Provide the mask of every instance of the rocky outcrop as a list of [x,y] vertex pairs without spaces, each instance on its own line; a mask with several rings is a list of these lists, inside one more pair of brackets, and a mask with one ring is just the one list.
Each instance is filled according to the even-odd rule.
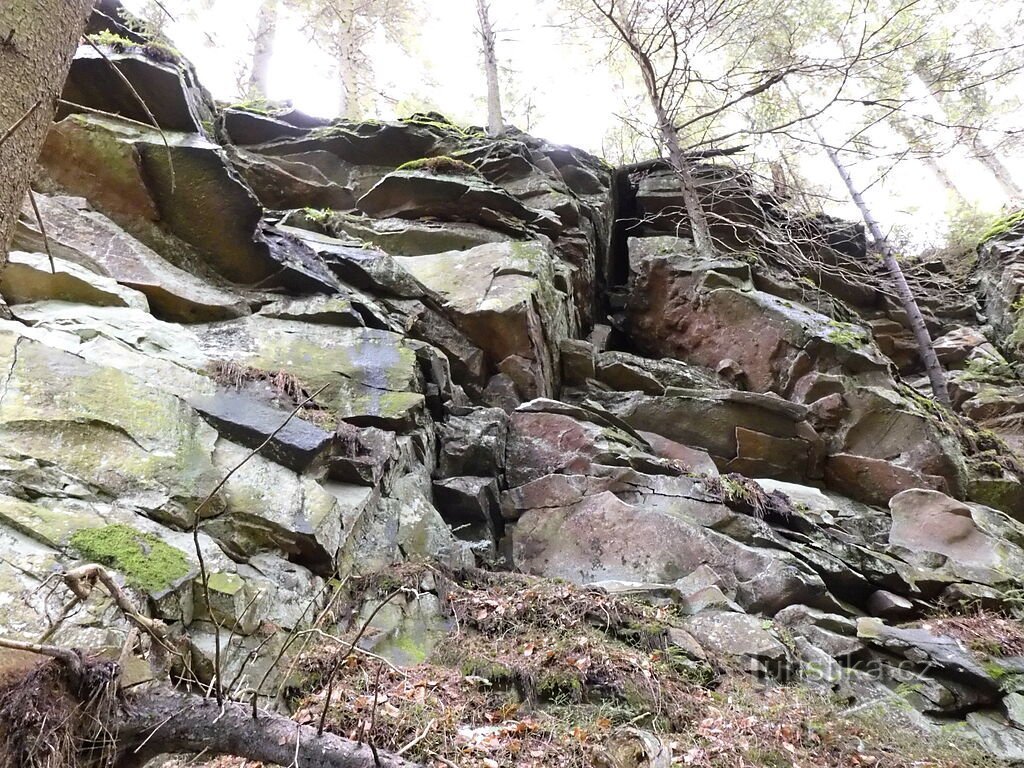
[[[122,646],[128,626],[108,603],[69,615],[38,583],[82,560],[100,561],[182,640],[199,681],[209,683],[216,655],[241,687],[276,696],[273,662],[291,630],[344,631],[348,583],[417,559],[440,563],[438,574],[477,565],[573,582],[591,594],[638,595],[679,619],[664,640],[688,659],[826,687],[858,701],[902,690],[921,717],[961,718],[1002,757],[1022,748],[1024,728],[998,719],[1021,716],[1018,651],[973,648],[931,615],[936,605],[1015,610],[1024,584],[1024,494],[1020,420],[1024,405],[1010,329],[1019,296],[1007,287],[1021,259],[1017,233],[988,242],[982,254],[980,296],[995,332],[975,320],[978,302],[924,301],[954,396],[954,410],[939,409],[921,392],[903,318],[878,287],[857,226],[796,216],[742,175],[704,164],[696,175],[715,224],[715,252],[695,252],[674,177],[659,170],[614,173],[595,157],[512,131],[500,141],[429,114],[389,123],[325,123],[288,110],[212,109],[186,63],[121,49],[112,58],[153,109],[164,134],[149,129],[89,48],[80,52],[68,87],[75,103],[109,115],[67,109],[50,130],[38,203],[52,259],[28,208],[0,283],[7,314],[0,324],[0,635],[32,638],[54,616],[53,641],[94,648]],[[351,617],[373,618],[365,643],[399,664],[415,664],[442,650],[453,627],[439,581],[425,578],[392,606],[349,605]]]

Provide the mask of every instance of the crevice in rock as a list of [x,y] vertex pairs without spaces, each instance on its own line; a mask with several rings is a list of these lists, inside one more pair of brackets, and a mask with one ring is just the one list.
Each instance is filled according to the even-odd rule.
[[[601,299],[606,305],[609,292],[625,287],[628,282],[629,268],[628,239],[636,234],[641,223],[637,198],[637,185],[632,175],[635,171],[627,166],[615,170],[613,178],[614,193],[613,198],[614,221],[608,253],[608,261],[605,272],[608,284],[603,287]],[[603,306],[601,311],[607,311],[609,307]]]
[[19,337],[15,342],[12,351],[12,356],[11,363],[7,372],[7,376],[4,382],[3,390],[0,394],[0,406],[1,408],[6,397],[18,362],[18,348],[21,342],[24,337]]

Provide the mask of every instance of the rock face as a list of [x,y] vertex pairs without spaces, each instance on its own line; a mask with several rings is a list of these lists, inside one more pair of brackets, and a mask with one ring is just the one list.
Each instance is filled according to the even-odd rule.
[[[226,663],[263,695],[274,689],[264,674],[287,634],[336,613],[345,582],[419,557],[456,569],[480,564],[668,602],[684,621],[671,637],[690,656],[742,664],[757,675],[825,679],[854,698],[905,687],[908,669],[923,683],[911,704],[925,714],[963,718],[1000,755],[1024,742],[1000,717],[1023,718],[1020,691],[999,688],[1019,679],[1019,660],[969,647],[927,622],[933,605],[965,602],[1009,610],[1024,586],[1024,390],[1013,379],[1024,254],[1019,227],[984,245],[978,301],[923,300],[954,394],[955,410],[940,410],[923,394],[902,316],[874,286],[858,228],[830,220],[798,220],[734,173],[702,165],[697,176],[710,209],[734,225],[715,230],[715,252],[699,255],[688,238],[673,179],[657,171],[618,177],[596,157],[514,132],[497,141],[426,114],[391,123],[324,123],[288,110],[213,109],[185,62],[114,50],[114,61],[151,107],[168,141],[145,127],[117,76],[81,50],[65,98],[110,116],[66,109],[46,142],[39,207],[53,256],[53,269],[33,216],[25,215],[0,285],[0,585],[0,635],[31,638],[61,607],[37,588],[40,580],[85,559],[101,562],[177,632],[208,679],[220,626],[233,632]],[[414,634],[435,648],[451,630],[435,584],[381,613],[377,650],[405,664],[426,656],[400,639]],[[59,619],[53,641],[92,647],[121,647],[128,627],[102,606]],[[814,271],[807,249],[783,244],[795,228],[813,233]],[[994,333],[973,318],[982,303]]]

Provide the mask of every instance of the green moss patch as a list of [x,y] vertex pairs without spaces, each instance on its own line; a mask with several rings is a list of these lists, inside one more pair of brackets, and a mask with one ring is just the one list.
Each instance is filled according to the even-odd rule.
[[181,62],[181,52],[166,43],[155,40],[149,40],[143,43],[138,43],[128,38],[116,34],[108,30],[104,30],[98,33],[89,35],[88,39],[96,45],[106,47],[118,53],[138,53],[154,61],[176,64]]
[[183,552],[163,542],[155,535],[141,532],[121,523],[79,531],[71,537],[70,544],[86,559],[117,570],[125,576],[129,584],[150,593],[160,593],[188,575],[192,568]]

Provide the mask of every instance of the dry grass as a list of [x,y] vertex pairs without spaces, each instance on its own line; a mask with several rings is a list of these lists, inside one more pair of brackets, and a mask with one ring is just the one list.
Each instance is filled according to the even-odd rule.
[[[365,655],[347,657],[336,675],[326,721],[329,730],[351,738],[367,740],[431,767],[483,768],[603,765],[604,746],[626,725],[654,731],[671,752],[673,765],[711,768],[848,768],[852,766],[907,768],[994,768],[996,763],[965,748],[916,732],[899,713],[847,713],[845,702],[798,685],[765,684],[745,675],[711,668],[667,647],[666,629],[679,621],[672,611],[552,581],[514,575],[477,572],[456,574],[407,565],[357,584],[357,600],[379,597],[401,587],[418,590],[426,578],[433,581],[453,623],[453,633],[424,663],[397,671]],[[315,726],[324,710],[328,673],[347,645],[329,642],[305,654],[301,664],[306,675],[294,718]],[[256,764],[224,759],[207,764],[219,768],[256,768]]]
[[[293,374],[283,370],[269,371],[229,361],[220,361],[215,363],[212,372],[213,379],[222,386],[238,390],[251,383],[264,384],[274,396],[290,406],[294,406],[309,399],[311,392],[302,381]],[[298,411],[298,417],[324,429],[330,431],[337,427],[337,419],[330,410],[318,404],[314,401],[310,401]]]
[[933,633],[952,637],[962,642],[973,650],[992,656],[1024,656],[1024,624],[1019,620],[1005,617],[990,611],[978,611],[969,615],[940,617],[929,620],[923,624]]
[[0,686],[0,768],[77,768],[81,766],[109,767],[112,760],[112,738],[102,726],[118,703],[114,678],[116,667],[107,663],[84,661],[82,679],[72,682],[63,663],[48,658],[19,674],[7,674]]

